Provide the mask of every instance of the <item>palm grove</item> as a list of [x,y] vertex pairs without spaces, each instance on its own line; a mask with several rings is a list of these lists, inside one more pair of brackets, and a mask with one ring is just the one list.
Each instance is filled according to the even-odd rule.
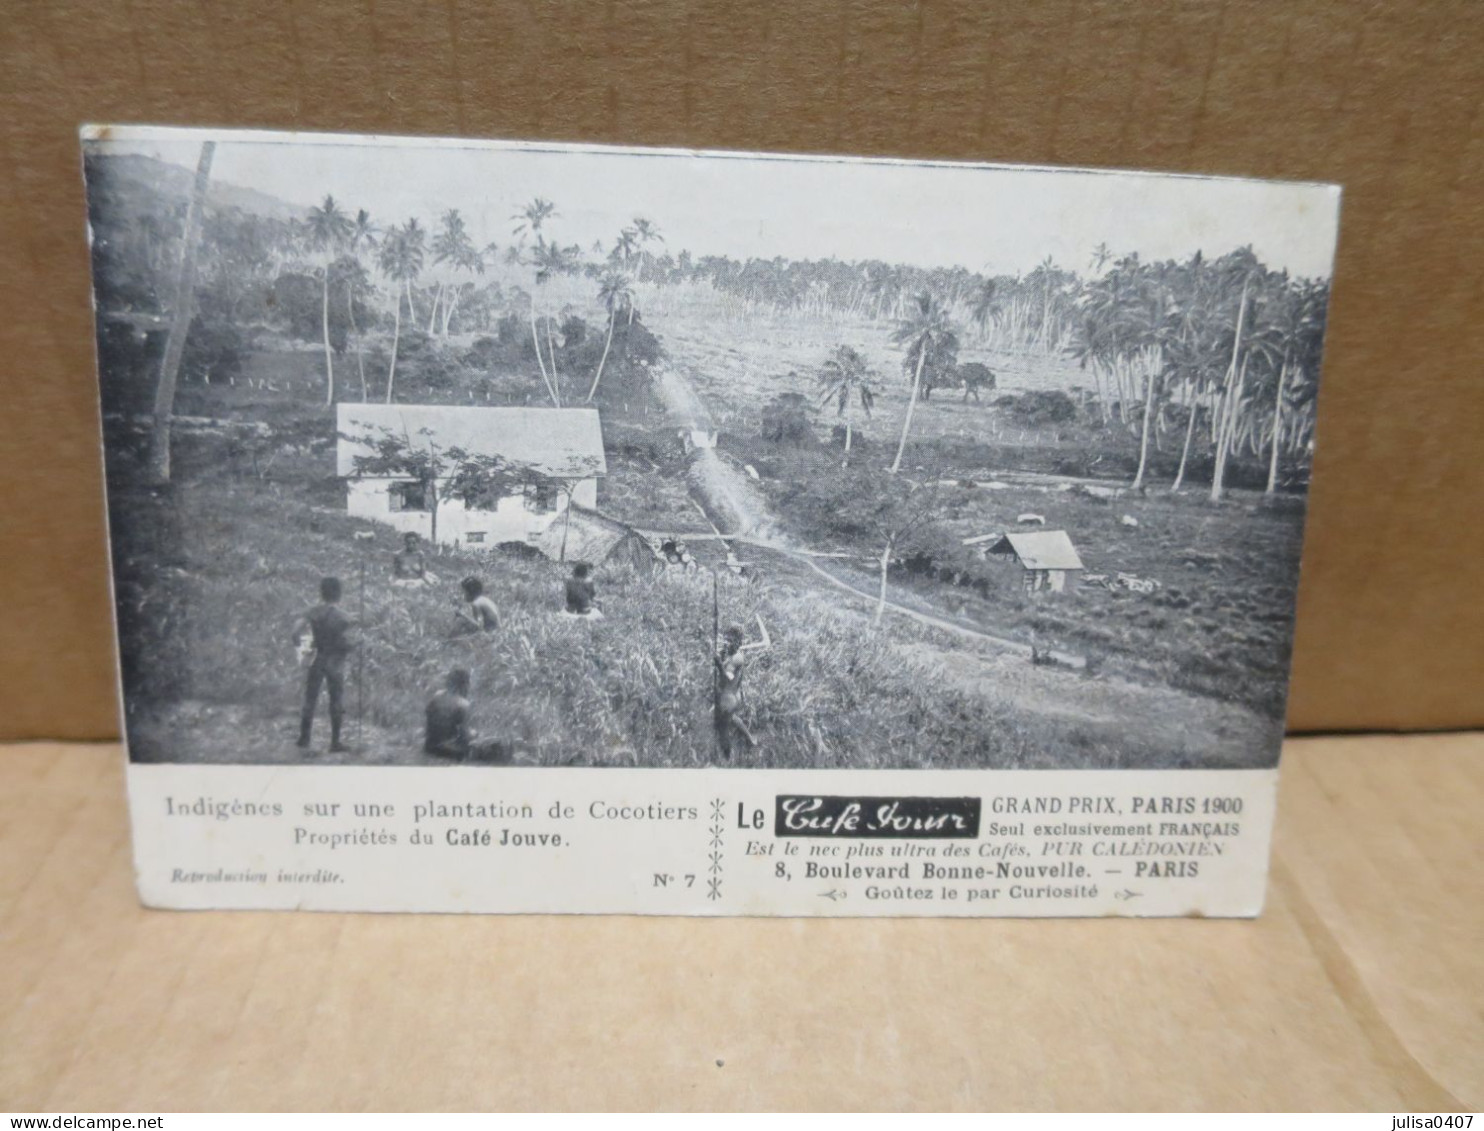
[[[1269,269],[1247,247],[1213,259],[1146,261],[1098,247],[1081,274],[1046,260],[1021,276],[843,260],[738,259],[670,251],[654,222],[639,216],[604,242],[585,247],[561,240],[559,207],[542,197],[515,207],[503,243],[478,244],[459,209],[447,208],[431,220],[378,218],[328,195],[301,215],[267,216],[242,207],[208,207],[210,150],[206,146],[186,200],[156,194],[113,208],[106,192],[95,212],[94,254],[101,308],[149,312],[172,321],[154,389],[156,447],[168,452],[168,420],[178,378],[228,381],[250,347],[248,327],[267,327],[320,346],[323,401],[399,399],[399,361],[417,355],[422,382],[407,393],[435,398],[449,367],[475,372],[501,352],[534,382],[522,395],[558,406],[595,402],[616,359],[629,375],[659,358],[658,344],[637,316],[638,295],[705,291],[730,318],[780,314],[817,319],[838,327],[840,342],[813,374],[819,404],[842,420],[848,462],[856,410],[870,416],[881,385],[851,337],[885,332],[900,349],[907,408],[889,471],[902,468],[918,406],[938,388],[972,386],[983,366],[959,363],[961,348],[1008,356],[1073,358],[1089,376],[1091,389],[1041,394],[1047,420],[1069,419],[1137,444],[1134,487],[1151,486],[1151,451],[1180,453],[1168,486],[1177,492],[1191,482],[1198,457],[1212,499],[1221,498],[1232,457],[1264,462],[1270,495],[1308,465],[1328,284]],[[585,282],[602,321],[592,328],[579,316],[576,285]],[[168,455],[154,465],[168,477]]]

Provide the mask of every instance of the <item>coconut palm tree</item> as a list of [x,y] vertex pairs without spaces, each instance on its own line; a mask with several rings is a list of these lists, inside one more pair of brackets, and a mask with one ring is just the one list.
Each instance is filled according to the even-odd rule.
[[1224,474],[1244,390],[1246,370],[1242,357],[1242,351],[1249,310],[1249,298],[1255,284],[1261,283],[1262,266],[1249,246],[1225,256],[1221,269],[1227,289],[1241,284],[1232,329],[1231,350],[1218,409],[1215,442],[1215,459],[1210,496],[1212,503],[1222,499]]
[[372,249],[377,245],[378,231],[373,225],[366,209],[359,209],[352,223],[350,232],[346,242],[346,256],[350,261],[346,273],[347,314],[351,331],[355,339],[357,363],[363,402],[368,400],[361,335],[355,319],[355,298],[358,293],[364,293],[370,286],[360,259],[361,246]]
[[621,308],[632,308],[632,292],[627,277],[620,272],[610,271],[602,279],[599,291],[599,297],[608,313],[608,325],[604,348],[595,375],[594,380],[585,401],[591,404],[597,390],[611,346],[617,316]]
[[850,413],[852,403],[857,400],[868,418],[872,416],[875,395],[870,385],[871,370],[865,358],[851,346],[842,344],[838,346],[822,365],[816,378],[822,389],[820,406],[824,407],[832,401],[836,404],[836,416],[844,419],[846,431],[842,467],[848,466],[853,440],[853,423]]
[[906,347],[903,363],[904,370],[913,373],[911,392],[898,450],[889,471],[895,474],[900,468],[922,386],[923,373],[930,356],[940,350],[955,333],[953,326],[938,300],[931,293],[923,292],[916,297],[915,308],[909,318],[900,321],[893,335],[893,341]]
[[1268,477],[1265,494],[1271,497],[1276,491],[1279,467],[1279,455],[1283,442],[1284,405],[1294,409],[1312,387],[1309,377],[1317,366],[1323,338],[1327,289],[1322,283],[1301,282],[1297,287],[1285,290],[1271,327],[1282,343],[1282,364],[1278,370],[1273,396]]
[[1053,289],[1056,285],[1059,272],[1049,254],[1028,277],[1027,282],[1039,279],[1042,301],[1042,310],[1040,322],[1039,338],[1043,348],[1049,350],[1051,341],[1050,332]]
[[198,247],[216,142],[202,142],[191,198],[188,204],[171,313],[172,317],[154,400],[149,455],[149,473],[156,482],[169,482],[171,475],[171,438],[174,402],[180,365],[193,314]]
[[[533,251],[530,259],[536,270],[535,279],[538,288],[559,276],[571,274],[578,270],[580,259],[580,248],[575,245],[561,246],[553,240],[540,240]],[[545,320],[549,360],[551,390],[555,403],[560,407],[560,394],[559,377],[551,328],[553,319],[549,317]],[[533,302],[533,330],[535,324]]]
[[627,227],[622,229],[616,238],[613,246],[609,253],[609,260],[623,271],[631,271],[634,260],[640,247],[637,230]]
[[641,271],[652,263],[653,258],[648,249],[651,243],[664,243],[664,239],[655,224],[644,217],[636,216],[632,223],[632,229],[639,251]]
[[1209,398],[1213,382],[1209,362],[1212,352],[1212,330],[1205,320],[1205,311],[1182,315],[1182,330],[1167,349],[1171,378],[1179,383],[1177,387],[1183,389],[1187,410],[1186,428],[1176,475],[1170,489],[1172,494],[1180,492],[1187,471],[1196,428],[1202,413],[1202,403]]
[[1147,468],[1152,424],[1156,409],[1156,400],[1162,394],[1164,386],[1164,347],[1177,330],[1171,306],[1168,280],[1163,277],[1172,265],[1145,269],[1134,308],[1130,313],[1126,348],[1132,350],[1132,357],[1143,373],[1144,401],[1140,430],[1140,450],[1138,466],[1132,486],[1135,490],[1143,489]]
[[334,373],[329,327],[329,294],[331,266],[349,239],[354,229],[352,222],[332,196],[327,194],[321,205],[310,209],[307,219],[307,236],[310,247],[324,256],[321,272],[322,286],[322,324],[327,383],[326,405],[332,404],[334,397]]
[[[516,223],[511,233],[517,238],[517,243],[506,255],[511,262],[526,262],[534,268],[538,285],[542,281],[540,253],[546,241],[542,230],[545,224],[557,215],[555,204],[543,198],[537,197],[511,216]],[[530,325],[534,349],[543,381],[554,401],[559,404],[559,394],[548,374],[541,350],[537,321],[536,304],[533,297],[529,309]],[[528,236],[535,239],[535,249],[528,258],[525,252],[525,243]]]
[[[469,236],[465,222],[457,209],[449,209],[441,218],[440,227],[430,246],[434,263],[440,266],[447,265],[454,271],[468,271],[471,275],[483,274],[485,260]],[[448,282],[440,277],[436,289],[428,326],[429,335],[435,332],[440,302],[443,306],[442,335],[447,336],[454,308],[458,301],[457,291],[452,303],[443,302]]]
[[382,242],[379,258],[380,269],[392,282],[394,313],[394,333],[386,389],[386,403],[392,403],[395,372],[400,333],[402,295],[405,289],[411,315],[411,283],[421,272],[424,261],[424,233],[415,220],[409,220],[403,227],[390,230]]
[[511,217],[517,224],[512,230],[512,234],[522,241],[527,234],[534,238],[540,239],[544,223],[557,216],[556,207],[552,202],[538,196]]
[[354,313],[357,302],[363,302],[372,291],[370,276],[359,257],[347,253],[336,260],[332,267],[333,282],[338,286],[343,286],[346,294],[346,306],[350,333],[354,338],[358,373],[361,387],[362,403],[366,402],[369,396],[364,367],[364,359],[360,332]]
[[1001,298],[997,282],[992,276],[980,279],[970,300],[970,315],[979,329],[982,336],[987,336],[990,325],[1001,306]]

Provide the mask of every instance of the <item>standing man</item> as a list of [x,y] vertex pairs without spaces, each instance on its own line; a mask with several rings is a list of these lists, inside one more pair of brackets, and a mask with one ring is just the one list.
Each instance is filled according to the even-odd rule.
[[768,649],[772,643],[759,617],[762,641],[746,644],[743,629],[736,625],[728,627],[723,634],[718,654],[714,658],[716,670],[714,722],[719,749],[723,758],[730,761],[738,750],[751,750],[756,744],[756,740],[741,718],[746,701],[743,685],[747,652]]
[[300,617],[294,639],[301,649],[307,635],[312,645],[312,658],[307,675],[298,746],[302,749],[309,748],[312,725],[322,687],[327,688],[332,739],[329,751],[338,753],[349,752],[341,741],[346,661],[354,646],[350,636],[353,622],[339,607],[343,585],[338,577],[324,577],[319,585],[321,602]]

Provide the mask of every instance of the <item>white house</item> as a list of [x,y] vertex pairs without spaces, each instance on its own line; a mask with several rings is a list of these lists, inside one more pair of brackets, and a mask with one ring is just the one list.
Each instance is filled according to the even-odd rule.
[[422,483],[408,476],[358,474],[357,457],[373,455],[376,443],[391,435],[415,449],[430,451],[436,466],[447,467],[445,453],[455,447],[475,456],[499,457],[510,464],[527,467],[562,484],[562,490],[533,486],[515,489],[492,508],[469,506],[446,491],[446,477],[437,483],[436,540],[450,546],[491,547],[506,542],[535,542],[571,502],[593,510],[597,502],[597,478],[607,474],[599,412],[590,408],[555,408],[340,404],[337,411],[337,474],[346,481],[348,513],[431,539],[434,532],[432,504]]

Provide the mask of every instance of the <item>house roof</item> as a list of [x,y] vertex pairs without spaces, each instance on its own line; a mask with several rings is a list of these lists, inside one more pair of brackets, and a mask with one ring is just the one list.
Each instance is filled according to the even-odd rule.
[[996,554],[1013,553],[1026,569],[1041,570],[1083,570],[1084,566],[1067,533],[1060,530],[1008,533],[988,551]]
[[337,406],[337,474],[345,478],[355,474],[355,457],[372,454],[371,443],[388,432],[409,438],[414,446],[431,443],[443,450],[456,446],[474,455],[495,456],[557,478],[582,478],[607,474],[599,412],[591,408],[482,407],[438,405],[385,405],[342,403]]

